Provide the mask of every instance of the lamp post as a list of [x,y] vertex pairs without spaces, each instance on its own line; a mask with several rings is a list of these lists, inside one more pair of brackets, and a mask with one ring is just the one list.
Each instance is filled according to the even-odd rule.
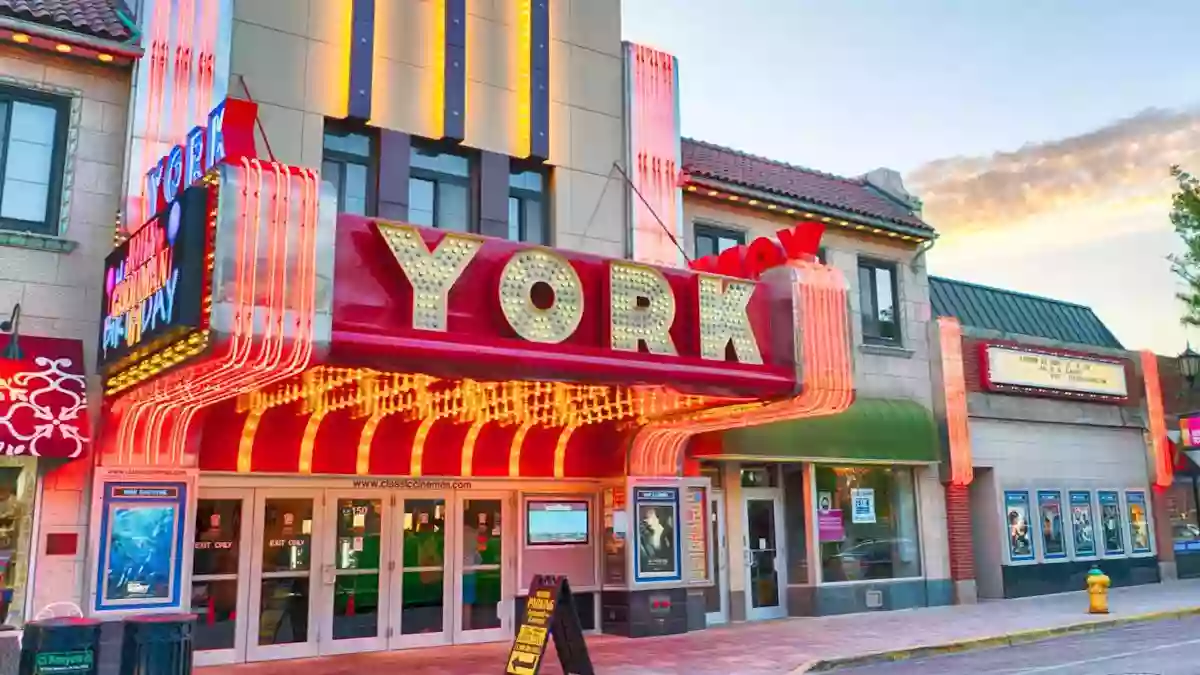
[[19,360],[23,357],[19,345],[19,331],[21,308],[20,303],[16,303],[13,308],[9,319],[0,323],[0,332],[5,332],[9,333],[9,337],[8,344],[0,354],[0,359],[13,360]]
[[1200,354],[1193,350],[1189,344],[1185,350],[1177,357],[1180,373],[1187,382],[1189,390],[1194,387],[1197,377],[1200,373]]

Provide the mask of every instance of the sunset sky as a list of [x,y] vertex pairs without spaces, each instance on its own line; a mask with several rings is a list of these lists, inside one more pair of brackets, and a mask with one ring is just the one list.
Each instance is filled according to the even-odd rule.
[[1178,354],[1189,340],[1200,348],[1200,333],[1180,327],[1177,284],[1165,257],[1179,246],[1168,220],[1172,162],[1200,171],[1200,72],[1195,68],[1194,30],[1200,23],[1200,2],[1189,0],[969,0],[624,0],[624,38],[664,49],[680,58],[683,131],[686,135],[816,169],[853,176],[883,165],[903,172],[907,187],[925,200],[925,216],[942,235],[928,257],[931,273],[1077,302],[1093,307],[1126,347]]

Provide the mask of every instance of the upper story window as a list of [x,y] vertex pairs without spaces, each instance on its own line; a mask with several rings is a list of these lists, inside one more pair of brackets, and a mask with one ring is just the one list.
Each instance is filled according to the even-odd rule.
[[69,100],[49,94],[9,87],[0,87],[0,225],[4,229],[57,235],[60,209],[68,120]]
[[409,202],[409,221],[413,224],[460,232],[472,231],[471,177],[471,157],[461,152],[419,144],[414,140],[410,157]]
[[900,318],[897,276],[897,269],[894,264],[864,259],[859,260],[859,288],[864,342],[876,344],[899,345],[901,341]]
[[507,239],[545,245],[550,243],[548,222],[547,176],[545,170],[540,168],[532,169],[521,167],[514,163],[510,171],[508,205],[508,226]]
[[325,131],[322,170],[323,180],[335,188],[337,195],[338,212],[359,215],[374,215],[375,211],[374,144],[372,137],[366,133],[343,130],[328,126]]
[[742,231],[709,225],[696,224],[694,228],[695,246],[695,258],[699,259],[710,255],[719,254],[731,248],[745,243],[745,233]]

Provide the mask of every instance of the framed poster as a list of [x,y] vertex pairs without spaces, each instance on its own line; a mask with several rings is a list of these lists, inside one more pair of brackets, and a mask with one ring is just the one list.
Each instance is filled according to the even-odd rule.
[[876,523],[875,499],[875,492],[873,488],[851,488],[852,518],[852,522],[858,524],[872,524]]
[[1091,491],[1069,491],[1069,503],[1074,555],[1078,557],[1093,557],[1097,554]]
[[143,609],[180,606],[180,583],[184,527],[184,510],[187,503],[187,487],[185,483],[159,482],[134,483],[104,483],[101,519],[99,558],[95,611]]
[[1067,557],[1062,508],[1062,492],[1057,490],[1038,490],[1037,494],[1038,506],[1038,523],[1043,545],[1043,559],[1062,559]]
[[677,581],[681,579],[679,528],[679,490],[675,488],[636,488],[635,493],[635,511],[637,519],[637,531],[635,547],[635,582]]
[[1100,518],[1104,555],[1121,555],[1125,553],[1122,529],[1122,518],[1119,495],[1118,491],[1097,491],[1100,508]]
[[1016,562],[1031,561],[1035,559],[1032,535],[1030,531],[1029,493],[1025,491],[1004,491],[1005,507],[1005,518],[1009,555],[1011,561]]
[[1130,549],[1133,554],[1151,553],[1151,538],[1147,512],[1146,495],[1144,491],[1137,491],[1129,490],[1125,492],[1128,515]]

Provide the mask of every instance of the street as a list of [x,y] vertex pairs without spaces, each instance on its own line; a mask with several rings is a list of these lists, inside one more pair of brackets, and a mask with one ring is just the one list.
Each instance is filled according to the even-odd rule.
[[1200,674],[1200,660],[1196,657],[1200,646],[1200,616],[1182,619],[1151,622],[1087,634],[1060,638],[1030,644],[836,670],[837,675],[931,675],[937,673],[983,675],[1193,675]]

